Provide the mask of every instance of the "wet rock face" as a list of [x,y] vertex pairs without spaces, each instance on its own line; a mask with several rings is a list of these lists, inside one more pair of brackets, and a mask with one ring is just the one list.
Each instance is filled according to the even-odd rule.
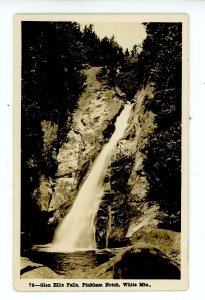
[[[77,109],[72,115],[72,119],[67,136],[67,142],[64,143],[57,154],[57,168],[56,177],[50,181],[42,177],[38,193],[38,198],[39,206],[43,210],[53,211],[53,217],[49,219],[49,223],[58,223],[63,217],[69,209],[74,201],[80,186],[85,179],[91,167],[94,160],[104,145],[109,139],[110,134],[114,131],[114,122],[121,109],[125,95],[117,88],[112,88],[107,84],[107,80],[103,79],[101,75],[101,68],[97,67],[88,68],[83,71],[87,79],[84,85],[84,90],[79,99]],[[54,135],[54,129],[45,122],[44,127],[45,145],[48,145],[50,131]]]
[[[153,95],[153,87],[148,85],[147,87],[139,91],[134,98],[132,112],[128,122],[128,127],[125,132],[124,136],[118,143],[113,152],[110,165],[107,171],[106,178],[106,193],[104,198],[111,206],[111,230],[109,238],[110,238],[111,244],[118,244],[117,240],[122,241],[122,243],[130,229],[141,221],[143,215],[148,209],[144,202],[149,188],[149,184],[143,170],[143,163],[146,156],[143,150],[147,142],[149,136],[153,131],[155,127],[154,119],[155,117],[153,113],[145,110],[145,101],[152,101]],[[151,208],[150,214],[153,219],[152,224],[157,225],[157,209],[154,209],[155,213],[153,213]],[[102,217],[102,232],[104,229],[104,235],[101,231],[101,237],[106,235],[105,217]],[[150,223],[150,218],[146,217],[143,222],[146,223]]]
[[[56,126],[46,121],[42,123],[44,136],[44,149],[47,156],[50,150],[52,159],[56,158],[57,171],[53,179],[47,178],[42,174],[38,190],[34,191],[34,198],[37,198],[38,205],[42,211],[48,211],[54,215],[49,219],[48,224],[58,224],[69,210],[73,203],[80,187],[86,178],[88,173],[92,166],[94,160],[101,150],[104,144],[107,143],[114,130],[114,124],[116,119],[123,107],[125,96],[117,87],[111,88],[108,84],[107,79],[103,78],[101,68],[97,67],[88,68],[83,71],[87,78],[84,86],[84,90],[78,101],[78,105],[72,116],[69,115],[69,128],[66,140],[57,153],[52,148],[56,140]],[[149,187],[143,168],[143,162],[146,156],[143,150],[147,142],[148,137],[153,131],[155,127],[154,119],[155,117],[153,113],[145,110],[145,101],[152,101],[153,95],[153,87],[149,85],[137,92],[132,101],[133,107],[124,136],[117,144],[113,151],[110,163],[107,170],[104,182],[105,192],[96,220],[97,227],[96,234],[97,242],[99,247],[103,248],[106,243],[108,244],[108,239],[117,243],[117,239],[123,241],[126,237],[127,232],[140,220],[147,208],[144,203]],[[108,234],[107,228],[109,224],[110,229]]]
[[[84,90],[79,99],[77,108],[71,117],[69,114],[69,128],[66,140],[57,153],[55,151],[56,135],[57,129],[56,125],[46,121],[42,122],[42,128],[44,139],[44,150],[47,160],[49,160],[49,152],[52,159],[56,159],[57,170],[54,178],[48,178],[41,174],[39,188],[35,190],[33,195],[37,200],[38,205],[42,211],[47,211],[52,212],[53,216],[48,221],[49,224],[58,224],[69,210],[75,199],[78,191],[81,185],[86,178],[94,160],[114,131],[114,124],[116,119],[123,107],[125,96],[117,87],[111,88],[104,77],[101,68],[97,67],[88,68],[83,71],[87,78],[84,86]],[[136,221],[142,210],[141,204],[145,199],[149,186],[143,171],[143,161],[145,157],[143,149],[146,144],[148,136],[151,134],[155,126],[154,121],[154,114],[145,110],[145,101],[152,101],[153,93],[153,87],[148,86],[136,94],[133,100],[133,106],[127,129],[123,137],[118,143],[113,152],[109,166],[107,170],[104,184],[105,188],[105,194],[96,220],[97,228],[96,235],[100,249],[106,243],[108,243],[107,231],[107,227],[110,222],[110,227],[109,238],[114,240],[125,238],[127,232],[132,224],[132,220]],[[110,207],[110,212],[108,217],[108,207]]]

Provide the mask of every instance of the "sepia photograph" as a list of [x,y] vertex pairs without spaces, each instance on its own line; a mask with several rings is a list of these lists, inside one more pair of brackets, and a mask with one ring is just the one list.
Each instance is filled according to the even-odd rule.
[[146,15],[141,14],[85,15],[16,15],[14,19],[15,78],[14,113],[15,130],[14,227],[14,289],[25,291],[87,291],[183,290],[188,288],[188,85],[188,17],[182,14]]

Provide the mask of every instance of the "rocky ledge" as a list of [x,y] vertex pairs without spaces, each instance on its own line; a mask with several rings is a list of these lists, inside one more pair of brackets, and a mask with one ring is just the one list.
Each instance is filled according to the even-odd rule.
[[62,277],[49,268],[41,264],[30,261],[27,257],[21,257],[20,266],[20,273],[21,279],[30,279],[28,278],[35,279],[57,279]]
[[[172,231],[158,229],[146,230],[145,228],[140,230],[130,239],[131,245],[125,247],[100,250],[65,254],[67,253],[60,254],[58,259],[56,253],[54,259],[50,252],[46,258],[47,263],[36,263],[24,257],[21,260],[21,278],[36,278],[55,279],[61,278],[78,279],[180,279],[180,234]],[[41,256],[37,254],[35,261]],[[55,259],[55,265],[51,260]],[[45,253],[42,255],[45,257]]]

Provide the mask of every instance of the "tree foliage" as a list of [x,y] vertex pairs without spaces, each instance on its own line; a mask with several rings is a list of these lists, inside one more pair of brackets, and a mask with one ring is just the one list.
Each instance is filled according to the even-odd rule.
[[182,28],[181,23],[149,23],[147,26],[147,37],[143,45],[143,50],[139,58],[140,72],[142,80],[142,85],[151,82],[155,82],[155,96],[153,101],[147,103],[146,108],[152,110],[156,115],[155,119],[157,126],[145,150],[146,155],[145,168],[150,186],[147,200],[159,203],[162,210],[168,213],[162,226],[180,231],[181,183],[181,78],[182,62],[181,58],[182,50]]

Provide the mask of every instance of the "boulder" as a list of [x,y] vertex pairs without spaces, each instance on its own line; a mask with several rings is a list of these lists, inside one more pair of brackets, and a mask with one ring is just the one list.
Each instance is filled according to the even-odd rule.
[[96,278],[102,278],[125,279],[180,279],[180,269],[178,265],[161,251],[152,245],[141,242],[123,249],[118,250],[116,256],[100,266],[95,270]]
[[145,242],[150,244],[157,248],[159,250],[170,258],[173,262],[179,266],[180,266],[180,262],[181,258],[180,254],[181,242],[181,234],[178,232],[173,231],[164,229],[153,228],[148,230],[147,228],[141,228],[141,229],[134,233],[132,237],[132,243],[138,243]]
[[114,271],[113,278],[116,279],[180,279],[180,271],[178,267],[169,257],[164,254],[159,250],[151,245],[147,244],[141,245],[136,244],[134,247],[125,252],[119,261],[115,263],[114,267]]
[[39,267],[41,267],[44,265],[37,263],[35,263],[31,261],[26,257],[21,257],[20,262],[20,273],[22,274],[29,270],[32,270]]
[[39,267],[37,268],[32,270],[24,273],[24,274],[21,275],[21,279],[30,279],[28,278],[35,279],[56,279],[63,278],[57,274],[53,271],[47,267]]
[[22,279],[30,278],[35,279],[35,278],[44,279],[54,279],[61,278],[61,277],[49,268],[44,266],[43,264],[36,263],[31,261],[26,257],[21,257],[20,264],[20,274]]

